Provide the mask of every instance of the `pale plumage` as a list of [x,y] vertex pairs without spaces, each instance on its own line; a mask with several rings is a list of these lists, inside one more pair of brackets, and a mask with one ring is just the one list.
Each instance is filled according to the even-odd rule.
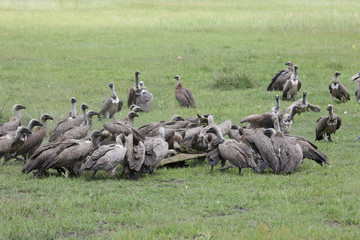
[[302,83],[300,79],[298,79],[297,69],[298,69],[297,65],[295,65],[294,68],[294,72],[290,78],[286,81],[284,86],[283,89],[283,95],[282,99],[284,100],[288,100],[292,99],[295,100],[297,93],[300,90]]
[[332,134],[336,132],[340,127],[342,121],[340,117],[335,115],[333,112],[333,107],[330,103],[327,108],[328,112],[329,110],[329,115],[327,116],[320,117],[317,121],[316,133],[316,137],[315,140],[327,140],[331,142],[332,142],[331,135]]
[[15,104],[13,107],[13,111],[15,115],[15,119],[14,117],[11,121],[0,124],[0,136],[7,134],[7,132],[12,131],[16,131],[17,129],[21,124],[21,116],[20,111],[21,109],[25,109],[25,107],[19,104]]
[[103,117],[107,119],[111,118],[115,119],[118,112],[121,111],[123,104],[123,100],[119,98],[116,94],[114,85],[111,81],[109,84],[109,86],[111,90],[111,94],[110,98],[106,99],[103,101],[101,109],[99,113],[101,117]]

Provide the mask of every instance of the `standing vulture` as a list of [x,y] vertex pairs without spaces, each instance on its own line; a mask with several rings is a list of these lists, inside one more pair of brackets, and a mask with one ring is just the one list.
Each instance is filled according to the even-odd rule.
[[118,166],[120,163],[124,167],[125,163],[126,149],[123,145],[121,138],[121,134],[116,137],[116,144],[106,145],[101,146],[94,151],[81,168],[81,171],[94,171],[93,176],[94,178],[97,171],[102,170],[108,171],[108,172],[115,180],[115,173]]
[[341,124],[341,118],[333,113],[333,107],[330,103],[327,108],[328,112],[329,110],[329,115],[327,116],[320,117],[317,121],[316,133],[316,137],[315,140],[329,140],[331,143],[332,141],[330,134],[337,132],[335,131],[340,128]]
[[285,83],[284,87],[283,88],[283,95],[282,99],[284,100],[288,100],[292,99],[295,100],[297,93],[300,90],[302,83],[300,79],[298,79],[297,69],[298,69],[297,65],[295,65],[294,68],[294,72],[291,76]]
[[291,76],[293,72],[293,63],[290,61],[284,64],[288,66],[288,67],[281,71],[275,74],[270,83],[267,89],[267,91],[271,91],[278,90],[282,91],[285,83]]
[[0,138],[0,160],[3,156],[4,158],[4,165],[9,159],[10,161],[11,156],[17,152],[20,147],[24,144],[25,139],[27,135],[31,134],[31,133],[26,127],[22,126],[21,126],[19,127],[18,127],[14,135],[14,136],[9,135],[5,135],[1,137]]
[[55,142],[57,138],[70,128],[74,126],[80,126],[81,123],[85,120],[86,120],[86,109],[89,107],[85,104],[82,104],[81,107],[83,113],[83,117],[77,116],[76,109],[76,102],[77,102],[75,98],[71,98],[70,102],[71,104],[71,112],[70,117],[65,119],[57,124],[56,128],[55,128],[50,136],[49,141],[50,142]]
[[81,166],[86,160],[87,156],[91,154],[95,149],[98,143],[98,139],[102,134],[98,131],[92,131],[91,138],[77,139],[68,139],[63,142],[57,144],[61,145],[64,144],[68,146],[64,148],[63,147],[62,151],[58,151],[56,155],[53,159],[48,159],[48,161],[45,161],[40,170],[42,172],[43,172],[51,168],[56,169],[63,168],[67,168],[72,176],[80,176],[80,170]]
[[88,133],[92,126],[92,117],[96,115],[98,115],[100,114],[94,111],[90,110],[86,113],[86,120],[83,125],[79,126],[74,126],[67,130],[60,136],[56,139],[56,142],[61,142],[67,139],[80,139],[86,137]]
[[357,82],[358,82],[358,88],[355,92],[355,96],[358,103],[360,103],[360,72],[359,72],[356,74],[350,79],[351,83],[351,84]]
[[181,76],[177,75],[173,78],[177,80],[175,87],[175,96],[181,107],[187,107],[196,108],[195,100],[193,94],[191,90],[187,88],[184,88],[180,82],[180,77]]
[[40,119],[41,119],[42,126],[37,127],[36,129],[32,131],[32,134],[28,136],[27,140],[24,143],[19,149],[16,153],[15,157],[18,156],[22,155],[23,159],[26,160],[30,157],[41,144],[46,135],[46,121],[49,120],[53,120],[53,118],[49,115],[45,113],[43,114],[42,115]]
[[135,100],[136,104],[136,105],[140,107],[142,111],[147,112],[149,112],[153,102],[153,94],[149,92],[142,81],[141,80],[139,91],[136,92]]
[[308,112],[308,108],[309,109],[315,112],[320,112],[321,108],[319,106],[313,105],[308,102],[306,98],[307,94],[307,93],[305,90],[303,93],[303,97],[300,99],[296,101],[286,108],[286,111],[291,111],[295,105],[299,107],[298,111],[301,112]]
[[103,101],[101,109],[99,113],[101,117],[103,117],[107,119],[111,118],[115,119],[116,117],[117,112],[119,112],[122,108],[123,104],[123,100],[118,98],[118,97],[116,94],[114,85],[111,81],[109,84],[109,86],[111,90],[111,94],[110,98],[106,99]]
[[[128,167],[130,175],[130,179],[135,181],[139,179],[141,171],[140,171],[143,164],[145,160],[145,146],[143,142],[141,141],[140,140],[136,146],[133,140],[133,134],[129,134],[125,139],[125,146],[127,150],[126,157],[126,163]],[[121,175],[124,173],[125,169],[124,168]]]
[[136,70],[135,73],[135,82],[134,86],[130,87],[128,91],[128,99],[127,104],[129,108],[132,104],[136,104],[136,93],[140,91],[139,83],[139,79],[138,75],[140,74],[140,71]]
[[15,104],[13,107],[14,115],[15,113],[16,118],[14,118],[10,121],[2,124],[0,124],[0,137],[10,131],[16,131],[17,129],[21,124],[21,116],[20,111],[21,109],[25,109],[25,107],[19,104]]
[[347,91],[345,86],[339,82],[338,77],[339,76],[341,75],[337,70],[334,75],[334,77],[332,81],[329,85],[329,90],[333,98],[334,102],[336,102],[338,98],[341,102],[345,102],[348,100],[350,100],[350,96],[348,92]]
[[225,140],[220,131],[216,126],[212,126],[207,129],[206,133],[214,133],[219,141],[218,148],[219,155],[219,159],[211,164],[211,172],[214,166],[222,159],[227,160],[234,166],[239,168],[239,175],[242,168],[251,168],[257,172],[259,172],[258,167],[255,162],[252,155],[251,149],[243,143],[232,139]]
[[159,136],[157,137],[147,137],[144,143],[145,147],[145,160],[143,166],[142,172],[149,172],[151,175],[154,171],[154,170],[163,158],[167,156],[169,146],[167,142],[165,140],[165,130],[163,127],[159,127]]
[[[279,161],[280,170],[288,174],[295,170],[297,170],[300,166],[303,158],[303,154],[302,149],[298,143],[294,141],[290,142],[280,131],[279,122],[278,124],[277,118],[274,118],[274,128],[265,129],[264,134],[270,138],[273,148],[275,155]],[[279,173],[276,170],[275,173]]]

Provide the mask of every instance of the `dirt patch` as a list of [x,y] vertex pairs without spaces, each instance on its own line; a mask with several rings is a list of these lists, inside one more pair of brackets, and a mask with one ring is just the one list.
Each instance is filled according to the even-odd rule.
[[340,223],[336,221],[331,221],[327,222],[327,225],[332,226],[341,226],[341,223]]
[[247,212],[251,210],[248,208],[243,207],[239,206],[234,206],[233,208],[234,210],[238,210],[242,212]]

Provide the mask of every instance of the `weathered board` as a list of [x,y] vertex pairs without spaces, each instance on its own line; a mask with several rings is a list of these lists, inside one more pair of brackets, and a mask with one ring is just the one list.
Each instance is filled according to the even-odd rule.
[[191,154],[183,153],[179,153],[181,154],[177,154],[177,155],[162,159],[158,166],[163,166],[167,164],[173,163],[180,162],[192,159],[202,158],[206,156],[206,153]]

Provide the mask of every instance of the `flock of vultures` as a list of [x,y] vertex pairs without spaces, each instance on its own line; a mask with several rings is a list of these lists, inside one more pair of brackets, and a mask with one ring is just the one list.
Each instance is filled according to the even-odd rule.
[[[127,171],[131,180],[137,180],[144,173],[152,174],[162,159],[183,152],[205,152],[212,169],[220,162],[223,169],[234,167],[239,169],[240,174],[242,168],[252,168],[254,172],[260,173],[268,168],[276,174],[289,173],[299,168],[304,158],[314,160],[320,165],[329,164],[325,155],[311,142],[301,136],[289,135],[295,114],[310,110],[319,112],[321,108],[308,102],[305,90],[301,99],[295,101],[297,94],[301,87],[301,81],[297,75],[298,67],[291,62],[287,62],[288,67],[274,75],[267,91],[283,91],[282,100],[294,100],[285,110],[279,108],[279,95],[275,96],[276,106],[265,113],[248,116],[242,119],[240,123],[247,126],[235,125],[229,120],[217,124],[211,114],[193,116],[185,119],[178,115],[173,116],[169,121],[150,122],[136,129],[134,125],[135,118],[139,117],[138,113],[150,111],[154,97],[139,79],[139,71],[135,71],[135,85],[129,88],[127,104],[130,111],[124,119],[115,120],[117,114],[123,107],[123,102],[116,94],[113,82],[109,84],[111,91],[110,98],[104,100],[100,112],[90,111],[85,103],[80,106],[82,115],[77,114],[75,97],[70,99],[71,111],[68,117],[59,123],[51,132],[48,143],[42,144],[47,133],[46,122],[54,119],[48,114],[44,113],[39,120],[33,119],[29,122],[27,127],[21,125],[21,110],[26,108],[18,103],[13,106],[15,118],[0,125],[0,159],[3,158],[4,164],[12,159],[24,162],[22,172],[26,174],[32,172],[37,177],[47,176],[50,169],[55,169],[60,175],[66,172],[72,176],[78,176],[85,171],[93,171],[93,177],[100,170],[106,170],[113,178],[119,164],[122,170],[120,177]],[[327,107],[328,115],[320,117],[317,121],[315,140],[332,141],[331,136],[341,125],[341,118],[334,114],[333,107],[330,103]],[[176,75],[175,96],[181,107],[196,108],[195,99],[191,90],[182,86],[179,75]],[[334,78],[328,87],[334,101],[344,102],[351,99],[344,85],[339,82],[339,72],[335,72]],[[87,139],[88,133],[91,129],[94,115],[101,119],[113,119],[103,123],[103,130],[93,130]],[[353,83],[358,81],[359,87],[354,95],[360,104],[360,72],[350,79]],[[229,164],[225,166],[227,160]]]

